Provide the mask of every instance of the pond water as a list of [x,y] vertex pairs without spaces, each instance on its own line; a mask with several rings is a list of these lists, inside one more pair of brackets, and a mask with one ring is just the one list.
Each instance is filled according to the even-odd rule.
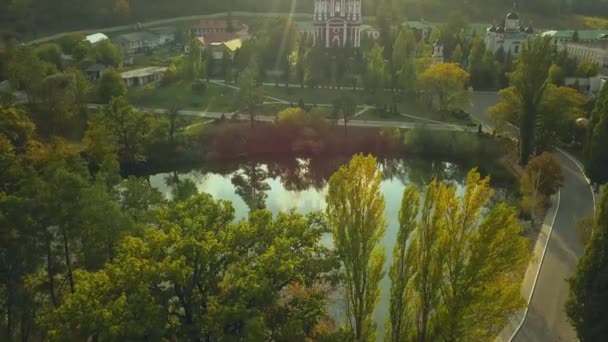
[[[151,184],[171,198],[170,182],[176,179],[181,181],[188,179],[194,182],[199,192],[205,192],[217,199],[228,200],[233,203],[237,219],[246,218],[250,209],[247,203],[263,203],[267,209],[275,213],[293,210],[303,214],[318,210],[324,210],[326,206],[327,181],[339,166],[348,162],[348,157],[335,159],[295,159],[260,162],[248,162],[209,166],[184,172],[161,173],[150,177]],[[400,159],[385,159],[379,161],[379,167],[383,174],[381,190],[385,198],[386,206],[385,210],[387,226],[386,233],[382,242],[386,252],[386,271],[392,260],[392,251],[398,228],[398,214],[403,191],[407,185],[414,184],[422,187],[434,178],[452,181],[461,191],[468,169],[455,164],[446,162]],[[381,298],[375,313],[379,338],[383,336],[384,324],[388,318],[390,280],[386,275],[381,283]],[[325,243],[331,244],[331,239],[329,235]]]

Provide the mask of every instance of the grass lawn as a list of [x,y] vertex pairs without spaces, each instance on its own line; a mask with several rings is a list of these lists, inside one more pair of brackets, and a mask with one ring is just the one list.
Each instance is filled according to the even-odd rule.
[[[307,87],[303,88],[296,87],[286,88],[280,85],[279,87],[265,85],[263,88],[266,95],[297,104],[301,98],[306,104],[312,105],[317,104],[332,104],[334,100],[346,93],[350,93],[354,95],[357,105],[363,105],[372,103],[372,99],[370,95],[361,90],[354,92],[351,90],[342,90],[322,88],[318,88],[312,89]],[[386,101],[390,101],[393,95],[392,93],[387,92],[381,95]]]
[[190,82],[182,81],[166,86],[157,85],[157,87],[149,91],[144,87],[134,87],[129,89],[129,97],[135,106],[162,108],[171,108],[176,105],[181,109],[195,110],[217,112],[228,112],[236,109],[236,105],[234,99],[234,90],[210,83],[207,88],[204,94],[200,95],[192,92]]

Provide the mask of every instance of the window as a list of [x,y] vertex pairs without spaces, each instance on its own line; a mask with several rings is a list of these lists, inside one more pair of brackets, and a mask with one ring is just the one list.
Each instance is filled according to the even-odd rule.
[[519,52],[519,45],[515,45],[514,48],[514,54],[518,54]]

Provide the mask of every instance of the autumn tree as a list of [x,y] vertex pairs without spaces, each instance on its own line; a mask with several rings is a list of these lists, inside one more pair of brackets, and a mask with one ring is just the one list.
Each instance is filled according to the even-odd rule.
[[550,154],[546,152],[531,159],[525,169],[520,181],[520,190],[523,196],[522,203],[522,207],[534,218],[538,217],[548,203],[549,196],[556,194],[563,182],[563,177],[561,167],[558,161]]
[[528,261],[527,241],[521,234],[522,228],[518,222],[516,211],[503,203],[489,205],[493,192],[489,185],[489,178],[482,178],[475,169],[468,174],[464,192],[460,194],[453,185],[435,180],[426,189],[423,199],[413,187],[405,190],[399,217],[400,227],[394,251],[394,260],[391,266],[391,300],[389,341],[426,341],[435,340],[461,341],[493,339],[501,330],[511,315],[524,305],[520,292],[521,270]]
[[[553,84],[547,84],[536,110],[535,125],[535,135],[532,146],[537,153],[550,150],[560,143],[569,143],[573,140],[575,119],[582,117],[584,113],[584,106],[587,101],[583,94],[570,87],[559,87]],[[523,118],[521,109],[523,104],[516,88],[510,87],[499,91],[500,99],[499,103],[490,109],[490,114],[496,122],[497,129],[503,130],[512,125],[520,128]],[[523,139],[520,131],[520,139]]]
[[420,196],[418,192],[415,188],[410,186],[404,192],[399,213],[399,228],[396,241],[393,250],[393,262],[390,267],[389,274],[391,281],[389,315],[390,319],[387,325],[386,340],[393,342],[403,342],[407,341],[407,334],[413,327],[411,318],[409,317],[411,305],[407,286],[413,274],[412,264],[413,258],[409,252],[408,254],[410,238],[415,232],[417,225],[416,219],[418,215],[420,202]]
[[608,267],[608,261],[606,254],[608,243],[608,188],[604,187],[599,198],[596,216],[591,228],[591,239],[587,245],[583,255],[578,261],[575,273],[569,280],[570,290],[565,309],[571,324],[574,328],[580,341],[600,341],[608,337],[608,316],[606,299]]
[[433,65],[424,71],[419,77],[419,83],[426,94],[433,102],[437,104],[437,109],[443,112],[455,109],[462,109],[470,104],[470,100],[471,94],[470,90],[465,87],[469,77],[468,73],[455,64],[449,63],[442,63]]
[[385,230],[384,199],[380,191],[381,174],[377,169],[375,157],[358,155],[353,158],[348,165],[343,166],[330,178],[327,200],[327,213],[332,229],[335,249],[341,262],[344,275],[347,326],[354,334],[355,341],[374,341],[375,330],[373,320],[373,313],[380,296],[379,283],[383,275],[383,266],[385,258],[384,251],[380,244]]
[[551,54],[551,40],[545,37],[538,37],[527,40],[524,44],[515,69],[509,76],[510,83],[514,90],[516,96],[519,100],[519,110],[520,115],[519,128],[520,146],[519,150],[520,156],[519,160],[522,165],[526,165],[530,157],[534,152],[534,144],[536,132],[536,125],[539,112],[539,108],[548,83],[547,80],[549,69],[552,63]]

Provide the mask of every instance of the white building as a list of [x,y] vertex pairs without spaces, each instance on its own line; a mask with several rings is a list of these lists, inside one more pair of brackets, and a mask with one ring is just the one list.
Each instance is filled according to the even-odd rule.
[[596,64],[600,67],[608,67],[608,42],[585,43],[577,42],[579,43],[569,42],[557,42],[557,47],[558,51],[566,51],[568,56],[575,59],[579,62],[585,61]]
[[104,34],[102,33],[93,33],[95,34],[88,35],[86,36],[84,40],[85,40],[92,44],[95,44],[104,40],[110,39]]
[[534,30],[531,26],[525,27],[520,25],[519,15],[514,10],[506,15],[504,24],[497,27],[494,25],[487,29],[485,41],[486,47],[490,50],[495,53],[502,49],[506,55],[510,53],[513,57],[517,57],[520,54],[523,42],[527,40],[530,36],[534,34]]
[[356,48],[360,47],[361,36],[360,27],[362,24],[362,7],[361,0],[315,0],[313,16],[314,34],[313,39],[315,45],[319,44],[327,48],[332,47],[339,47],[343,48],[348,46]]
[[145,31],[139,31],[141,32],[136,32],[124,34],[113,38],[112,41],[121,48],[125,55],[131,55],[139,53],[144,53],[149,51],[161,45],[160,37],[153,33]]

